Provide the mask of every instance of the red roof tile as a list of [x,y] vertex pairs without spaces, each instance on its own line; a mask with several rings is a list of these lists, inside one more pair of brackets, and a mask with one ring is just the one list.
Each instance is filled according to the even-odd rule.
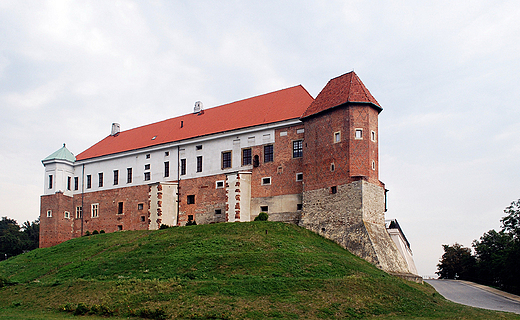
[[318,95],[316,98],[302,116],[302,118],[308,117],[343,104],[350,102],[372,103],[377,108],[382,111],[382,109],[376,100],[371,94],[356,74],[353,71],[332,79],[331,79]]
[[[203,114],[189,114],[121,132],[114,136],[107,137],[76,156],[76,161],[148,147],[221,132],[293,119],[298,119],[311,103],[313,99],[310,95],[302,86],[293,87],[212,108],[205,109]],[[181,129],[181,120],[184,124]]]

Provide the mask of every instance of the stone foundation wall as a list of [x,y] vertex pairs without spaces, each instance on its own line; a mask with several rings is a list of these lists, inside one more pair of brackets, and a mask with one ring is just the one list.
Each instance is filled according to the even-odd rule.
[[406,262],[400,255],[397,248],[386,231],[384,220],[384,188],[361,180],[343,185],[336,186],[336,194],[329,188],[325,188],[303,192],[303,207],[300,225],[338,243],[349,251],[388,272],[403,273],[409,273]]

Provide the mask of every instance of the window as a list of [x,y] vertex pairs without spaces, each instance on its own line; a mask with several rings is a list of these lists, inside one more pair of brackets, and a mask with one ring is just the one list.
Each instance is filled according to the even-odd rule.
[[262,183],[260,184],[265,185],[271,185],[271,177],[264,177],[263,179],[262,177]]
[[51,218],[52,216],[52,210],[47,210],[47,217]]
[[144,204],[143,203],[139,203],[138,206],[138,210],[143,210],[144,206]]
[[376,166],[375,161],[372,161],[372,170],[375,170],[376,168]]
[[71,177],[67,177],[67,190],[69,190],[70,192],[71,188]]
[[180,174],[182,175],[186,175],[186,159],[181,159],[181,165],[180,172],[181,170]]
[[118,231],[122,231],[123,230],[123,226],[122,225],[118,225],[117,227]]
[[231,159],[231,151],[224,151],[226,152],[222,152],[222,169],[231,168],[232,164]]
[[91,204],[91,217],[94,218],[98,217],[99,215],[99,204],[97,203],[93,203],[95,204]]
[[49,175],[48,178],[49,178],[48,181],[48,188],[51,189],[52,189],[53,185],[53,175]]
[[82,207],[80,206],[76,206],[75,218],[77,219],[81,219],[82,217]]
[[188,195],[187,198],[187,204],[195,204],[195,195]]
[[74,177],[74,190],[78,190],[79,188],[79,179],[78,177]]
[[127,183],[132,183],[132,168],[127,168]]
[[144,169],[145,170],[150,170],[150,164],[145,164]]
[[196,145],[196,150],[202,150],[202,145]]
[[273,145],[265,145],[264,148],[264,162],[271,162],[274,160],[273,151]]
[[267,213],[269,211],[268,206],[261,206],[260,209],[261,212],[266,212]]
[[150,154],[146,154],[146,159],[150,159]]
[[191,221],[189,222],[193,221],[193,215],[188,215],[188,221]]
[[303,141],[301,140],[296,140],[298,141],[293,141],[293,158],[299,158],[303,156]]
[[92,180],[92,179],[91,175],[87,175],[86,187],[87,189],[91,188]]
[[118,213],[116,214],[121,214],[125,213],[123,211],[123,202],[118,202]]
[[333,163],[331,163],[330,167],[330,171],[333,172],[335,171],[335,164]]
[[170,173],[169,161],[165,161],[167,162],[164,162],[164,177],[169,177]]
[[296,173],[296,181],[303,181],[303,173]]
[[202,156],[197,156],[196,165],[196,172],[202,172],[202,160],[203,160]]
[[296,132],[297,134],[301,134],[304,133],[304,129],[302,127],[301,129],[297,129]]
[[118,170],[114,170],[113,173],[113,185],[118,185],[119,176],[119,172]]
[[220,215],[222,212],[222,210],[220,209],[215,209],[215,214],[216,214]]
[[99,187],[103,187],[103,173],[98,173],[98,185]]
[[224,188],[224,181],[216,181],[216,189],[223,188]]
[[337,192],[337,186],[332,186],[330,189],[330,193],[332,194],[336,194]]
[[339,132],[335,132],[334,135],[334,143],[337,143],[341,141],[341,133]]
[[165,154],[165,156],[169,156],[170,152],[169,154],[169,151],[166,151]]
[[375,142],[376,140],[376,136],[375,131],[371,131],[371,140]]
[[253,167],[258,167],[259,165],[259,156],[257,155],[256,154],[253,158]]
[[145,181],[149,181],[151,178],[150,172],[145,172],[144,175],[144,179]]
[[297,205],[297,211],[301,211],[302,209],[302,204],[300,203],[298,204]]
[[361,129],[355,129],[355,139],[363,139],[363,130]]
[[280,134],[281,138],[283,136],[287,136],[287,131],[281,131]]
[[70,212],[66,211],[64,213],[64,218],[69,219],[70,219]]
[[140,218],[141,222],[145,222],[145,216],[141,216]]
[[251,148],[247,148],[242,150],[242,165],[244,166],[253,164],[252,163],[252,150]]

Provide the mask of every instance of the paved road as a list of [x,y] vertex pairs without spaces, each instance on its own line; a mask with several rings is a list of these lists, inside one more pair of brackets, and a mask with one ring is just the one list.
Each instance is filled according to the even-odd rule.
[[455,280],[424,280],[431,285],[442,295],[447,299],[457,303],[485,309],[512,312],[520,314],[520,302],[513,300],[514,296],[510,295],[511,299],[495,293],[480,288],[474,285]]

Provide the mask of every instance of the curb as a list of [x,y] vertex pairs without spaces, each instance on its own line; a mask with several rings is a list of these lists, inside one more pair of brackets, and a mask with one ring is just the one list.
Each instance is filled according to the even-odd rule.
[[454,280],[461,283],[481,289],[495,294],[514,301],[519,302],[520,302],[520,296],[519,296],[499,290],[491,287],[464,280]]

